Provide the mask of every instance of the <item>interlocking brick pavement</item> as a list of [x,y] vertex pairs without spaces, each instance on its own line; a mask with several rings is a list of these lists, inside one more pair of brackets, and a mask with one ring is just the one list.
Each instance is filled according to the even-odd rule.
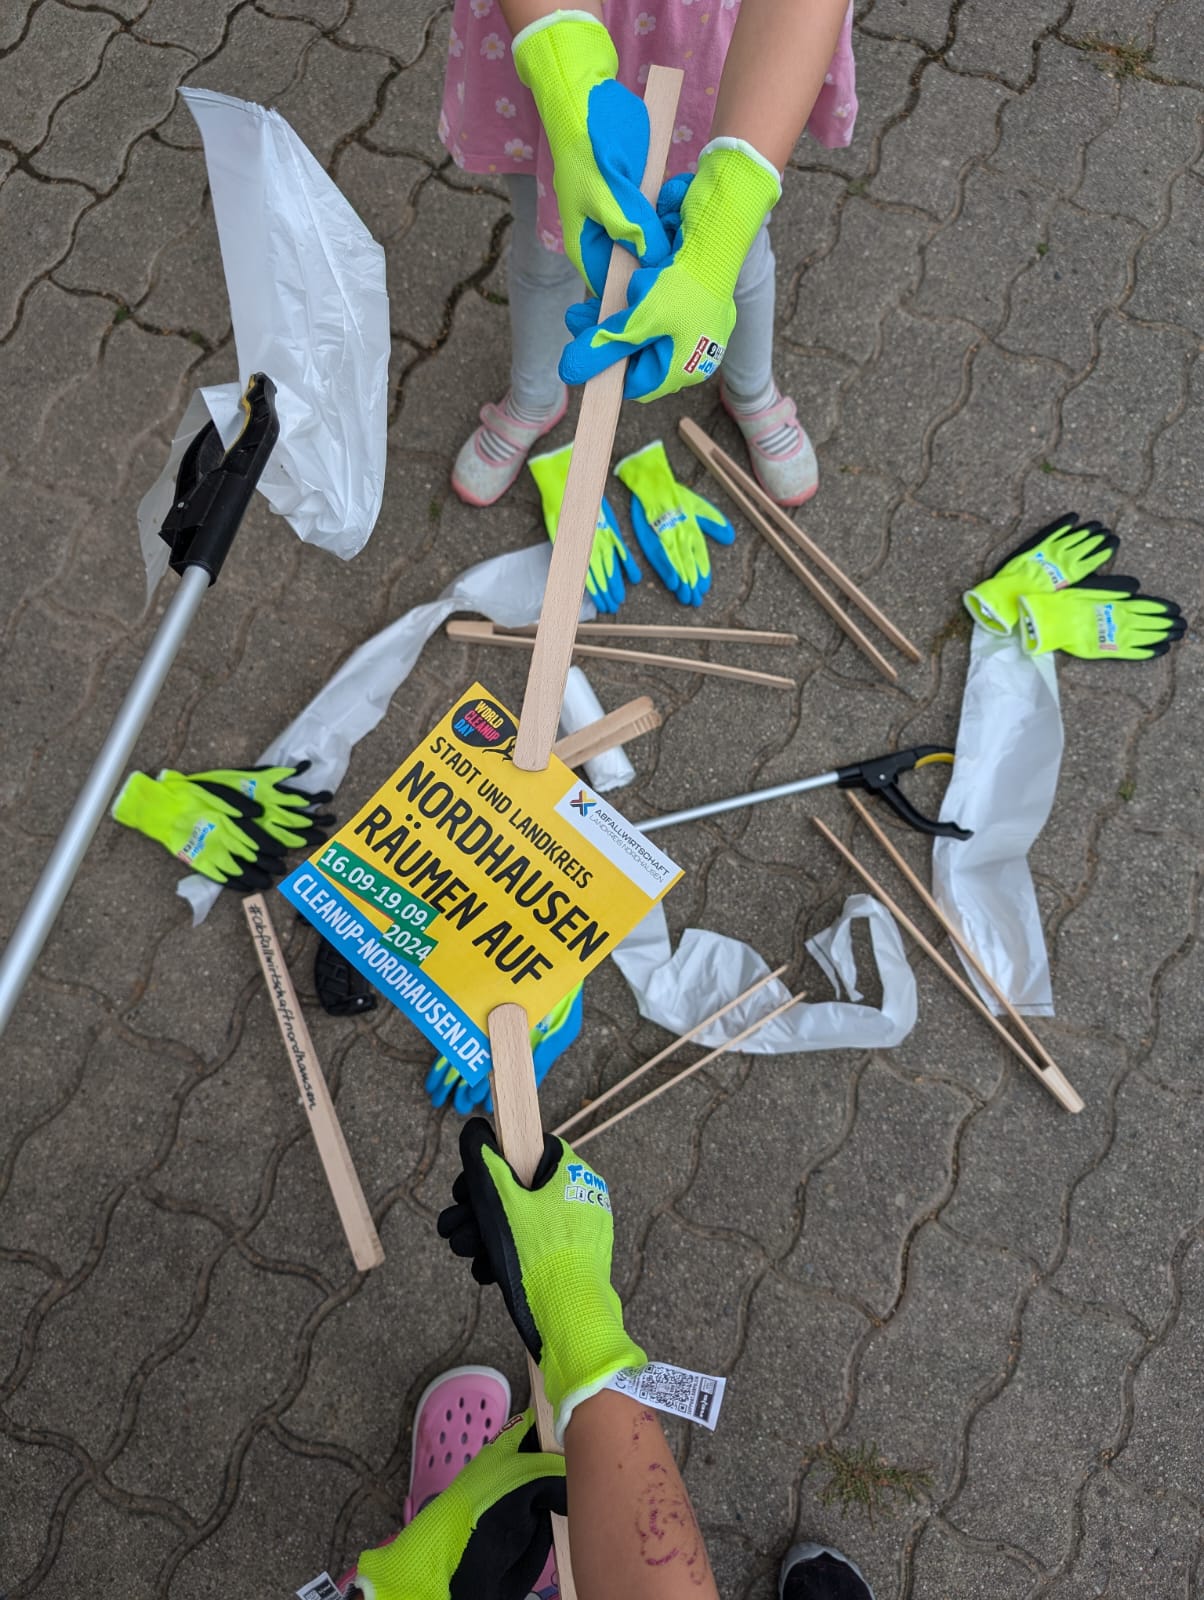
[[[717,563],[709,619],[798,630],[794,695],[609,665],[590,674],[605,704],[650,691],[666,722],[630,750],[638,778],[621,801],[636,817],[954,731],[969,645],[958,596],[1027,530],[1068,505],[1111,521],[1125,540],[1121,566],[1183,602],[1194,629],[1168,660],[1137,668],[1062,667],[1067,746],[1058,803],[1032,859],[1054,967],[1058,1015],[1038,1026],[1088,1105],[1067,1118],[925,965],[917,1029],[897,1050],[722,1060],[600,1140],[594,1152],[618,1198],[615,1274],[635,1332],[661,1356],[727,1374],[730,1399],[716,1436],[671,1429],[726,1598],[769,1600],[782,1550],[801,1533],[844,1545],[887,1600],[1132,1600],[1204,1594],[1201,1335],[1204,1330],[1204,1013],[1200,1001],[1202,412],[1204,9],[1199,0],[857,0],[860,124],[847,152],[800,144],[777,216],[779,370],[817,441],[823,486],[801,520],[924,645],[925,660],[885,686],[747,528]],[[454,1173],[457,1117],[431,1111],[420,1086],[430,1051],[385,1008],[353,1022],[325,1017],[311,995],[312,932],[277,918],[387,1255],[379,1272],[352,1272],[233,899],[193,931],[163,853],[105,821],[4,1041],[0,1138],[0,1595],[280,1596],[393,1531],[407,1483],[412,1406],[430,1377],[462,1360],[500,1364],[521,1396],[526,1378],[502,1309],[449,1260],[432,1227]],[[394,342],[387,496],[373,542],[346,568],[307,548],[257,506],[162,692],[135,756],[147,768],[249,762],[359,642],[485,553],[529,544],[541,527],[529,482],[485,514],[450,495],[447,470],[479,407],[506,382],[505,189],[453,168],[434,137],[450,7],[426,0],[12,0],[0,8],[0,479],[5,495],[0,927],[11,928],[154,630],[168,591],[145,612],[133,517],[191,388],[235,376],[229,319],[198,134],[174,91],[190,83],[278,103],[387,248]],[[802,948],[855,885],[805,821],[843,808],[824,796],[723,816],[672,838],[687,874],[668,916],[747,938],[816,996],[823,984]],[[526,663],[437,638],[353,762],[339,804],[346,813],[445,708],[447,686],[481,672],[513,703]],[[589,980],[585,1033],[542,1092],[550,1124],[664,1044],[609,967]],[[931,1478],[920,1500],[870,1522],[823,1504],[822,1448],[867,1443]],[[619,451],[691,415],[737,446],[711,391],[621,419]],[[631,620],[666,620],[668,604],[649,578],[628,602]]]

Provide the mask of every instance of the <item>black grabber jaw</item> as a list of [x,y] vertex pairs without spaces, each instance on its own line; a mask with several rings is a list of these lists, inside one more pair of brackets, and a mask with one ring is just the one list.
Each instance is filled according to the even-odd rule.
[[174,502],[159,532],[171,548],[170,567],[178,574],[196,565],[208,572],[210,585],[215,582],[279,434],[274,382],[263,373],[252,374],[241,400],[244,427],[227,451],[212,420],[195,437],[182,458],[176,479]]

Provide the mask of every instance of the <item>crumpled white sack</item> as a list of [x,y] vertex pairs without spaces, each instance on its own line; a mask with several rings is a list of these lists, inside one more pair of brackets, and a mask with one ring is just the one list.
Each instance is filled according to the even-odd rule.
[[[974,831],[971,840],[934,839],[932,869],[934,898],[1019,1012],[1040,1017],[1055,1014],[1044,932],[1026,855],[1051,812],[1064,742],[1054,656],[1027,656],[1017,634],[997,636],[975,627],[952,772],[939,815]],[[997,1015],[1002,1008],[964,960],[967,975],[985,1004]]]
[[[859,894],[848,897],[837,920],[805,946],[822,968],[838,997],[832,1001],[800,1002],[740,1044],[741,1052],[774,1054],[833,1049],[889,1048],[908,1036],[917,1018],[916,985],[896,924],[884,907],[871,895]],[[685,1033],[772,970],[760,955],[744,942],[701,929],[686,929],[673,953],[663,906],[658,903],[617,948],[613,957],[634,993],[641,1015],[678,1035]],[[698,1044],[714,1047],[733,1037],[790,996],[786,985],[777,979],[695,1036]],[[852,942],[852,922],[859,917],[867,920],[882,990],[881,1008],[860,1004]],[[850,1000],[840,999],[842,985]]]
[[[380,509],[384,480],[390,335],[384,251],[279,112],[209,90],[183,88],[182,95],[201,131],[237,350],[240,381],[199,391],[227,447],[240,428],[239,397],[252,372],[263,371],[275,382],[280,438],[257,486],[275,512],[284,515],[301,538],[349,560],[366,544]],[[166,570],[168,553],[147,508],[151,495],[162,500],[162,477],[138,511],[150,590]],[[182,423],[169,462],[168,497],[185,444]],[[200,424],[194,396],[184,419],[193,434]]]

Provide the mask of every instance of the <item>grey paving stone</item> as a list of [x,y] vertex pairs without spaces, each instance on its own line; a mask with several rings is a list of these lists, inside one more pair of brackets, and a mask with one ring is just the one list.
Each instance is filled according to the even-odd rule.
[[378,93],[391,67],[386,56],[370,51],[347,51],[319,37],[304,54],[303,70],[277,102],[278,108],[323,167],[328,165],[335,147],[350,137],[357,126],[369,127],[376,111]]
[[869,191],[878,199],[919,206],[940,220],[951,215],[961,196],[961,178],[971,160],[990,156],[998,141],[998,118],[1012,98],[1003,86],[991,80],[962,76],[931,64],[920,79],[918,103],[903,120],[890,129],[883,140],[879,165]]
[[52,120],[50,133],[33,158],[37,170],[53,177],[72,178],[104,191],[112,188],[120,178],[135,139],[164,120],[171,111],[176,88],[193,61],[189,53],[168,47],[152,47],[123,34],[108,44],[100,72],[82,91],[61,103]]
[[430,180],[419,189],[415,226],[402,237],[386,244],[387,270],[392,299],[394,325],[405,338],[423,348],[435,348],[445,331],[447,306],[458,285],[482,269],[490,255],[496,226],[507,214],[505,206],[490,196],[465,194]]
[[86,1485],[67,1511],[56,1556],[52,1582],[62,1582],[74,1591],[85,1592],[97,1583],[98,1552],[122,1549],[120,1581],[145,1593],[151,1592],[164,1561],[181,1537],[181,1530],[161,1517],[139,1517],[136,1535],[132,1538],[128,1512],[102,1496],[93,1485]]
[[[1116,1130],[1109,1149],[1076,1189],[1072,1204],[1069,1249],[1052,1282],[1077,1300],[1122,1307],[1152,1330],[1172,1307],[1173,1286],[1168,1266],[1174,1248],[1198,1217],[1200,1204],[1199,1165],[1192,1157],[1191,1144],[1200,1137],[1201,1110],[1194,1098],[1158,1089],[1138,1074],[1122,1083],[1116,1101]],[[1173,1118],[1180,1136],[1168,1144],[1155,1132]]]
[[1160,7],[1145,0],[1139,5],[1130,4],[1125,0],[1076,0],[1072,15],[1074,36],[1107,41],[1127,42],[1131,39],[1148,44],[1152,37],[1153,27]]
[[[1144,243],[1137,256],[1137,285],[1128,307],[1134,315],[1152,320],[1170,320],[1190,330],[1198,339],[1204,331],[1204,309],[1197,276],[1193,274],[1190,263],[1197,261],[1204,236],[1204,184],[1198,176],[1190,173],[1176,180],[1171,191],[1171,217],[1167,226]],[[1158,304],[1164,307],[1163,317],[1152,316]]]
[[1084,1600],[1108,1591],[1141,1593],[1151,1583],[1162,1594],[1191,1593],[1198,1546],[1198,1519],[1182,1506],[1164,1503],[1154,1496],[1130,1491],[1119,1474],[1105,1469],[1092,1478],[1082,1495],[1083,1542],[1069,1571],[1053,1581],[1046,1591],[1057,1600]]
[[[1170,88],[1140,79],[1126,79],[1119,88],[1119,115],[1087,146],[1084,177],[1075,195],[1076,203],[1094,212],[1130,216],[1150,227],[1162,220],[1168,211],[1168,189],[1197,153],[1199,132],[1195,124],[1199,97],[1196,91]],[[1181,197],[1182,184],[1174,185]]]
[[841,413],[841,452],[863,469],[890,475],[903,484],[913,484],[921,476],[931,431],[958,403],[964,380],[964,366],[973,335],[963,325],[917,317],[902,309],[888,313],[881,327],[881,350],[857,372],[845,388]]
[[813,1165],[840,1142],[848,1114],[850,1058],[846,1053],[819,1052],[795,1056],[752,1058],[747,1080],[710,1117],[703,1132],[698,1170],[679,1208],[690,1221],[708,1228],[747,1233],[750,1214],[757,1217],[755,1237],[775,1259],[791,1244],[798,1224],[798,1189]]
[[1204,55],[1201,48],[1204,20],[1198,0],[1176,0],[1158,11],[1154,29],[1155,47],[1153,64],[1158,72],[1191,83],[1198,88],[1204,83]]
[[[747,1335],[737,1379],[728,1385],[722,1417],[722,1451],[692,1447],[684,1476],[701,1524],[735,1525],[756,1552],[781,1551],[793,1522],[792,1488],[804,1458],[835,1423],[843,1404],[843,1366],[850,1348],[867,1325],[855,1311],[771,1273],[757,1286],[748,1312]],[[756,1463],[755,1470],[731,1477],[720,1465],[726,1459]]]
[[371,233],[379,241],[398,238],[412,226],[415,218],[418,185],[432,170],[425,164],[405,157],[371,151],[354,142],[340,153],[334,175],[339,187]]
[[1197,1354],[1204,1306],[1201,1245],[1197,1235],[1176,1262],[1176,1286],[1180,1298],[1176,1314],[1145,1358],[1134,1377],[1131,1432],[1116,1461],[1117,1470],[1128,1483],[1139,1484],[1149,1493],[1198,1506],[1201,1497],[1200,1462],[1188,1439],[1199,1411],[1204,1384]]
[[[337,1446],[381,1470],[389,1460],[423,1385],[448,1365],[474,1314],[479,1291],[465,1264],[454,1261],[435,1228],[402,1202],[392,1208],[380,1232],[386,1254],[384,1265],[367,1274],[358,1292],[318,1321],[309,1346],[306,1382],[283,1416],[284,1426],[314,1448]],[[419,1273],[445,1282],[446,1292],[433,1303],[400,1290]],[[386,1338],[380,1337],[383,1325],[391,1330]]]
[[166,44],[188,49],[200,57],[207,56],[219,47],[226,33],[231,15],[236,10],[237,0],[220,0],[202,7],[189,4],[189,0],[150,0],[150,4],[141,12],[132,29],[136,36],[157,44]]
[[[57,266],[56,281],[69,288],[104,292],[131,307],[139,302],[151,286],[164,249],[193,223],[199,214],[206,181],[203,161],[196,154],[184,154],[152,138],[144,138],[133,147],[123,180],[109,196],[90,209],[77,228],[69,258]],[[54,185],[52,192],[71,193],[67,185]]]
[[946,1600],[955,1593],[961,1600],[1022,1600],[1031,1593],[1033,1578],[1032,1569],[1004,1550],[963,1539],[956,1529],[943,1519],[930,1521],[922,1531],[914,1560],[915,1577],[913,1591],[916,1600]]
[[1173,516],[1193,521],[1198,518],[1201,505],[1201,480],[1199,459],[1191,444],[1193,437],[1198,439],[1204,382],[1198,363],[1192,367],[1188,401],[1181,414],[1155,440],[1153,446],[1154,469],[1148,492],[1150,506]]
[[8,1509],[5,1546],[6,1580],[20,1581],[36,1572],[43,1561],[49,1566],[53,1558],[46,1550],[49,1521],[60,1498],[80,1470],[78,1462],[65,1450],[55,1445],[20,1441],[0,1425],[0,1464],[4,1471]]
[[[1040,1289],[1030,1299],[1023,1318],[1017,1364],[1006,1386],[979,1410],[970,1428],[964,1485],[947,1514],[953,1525],[977,1540],[999,1541],[1024,1550],[1047,1568],[1066,1557],[1071,1544],[1070,1514],[1081,1482],[1114,1437],[1122,1413],[1121,1377],[1139,1342],[1130,1328],[1106,1318],[1076,1313]],[[1002,1489],[1008,1463],[1024,1457],[1023,1480]]]
[[0,61],[0,135],[24,154],[35,149],[46,136],[55,108],[92,79],[98,71],[106,46],[118,26],[112,16],[102,12],[84,12],[51,0],[33,10],[20,44]]
[[436,165],[449,159],[436,134],[447,58],[449,13],[442,13],[432,27],[421,55],[388,83],[380,113],[371,130],[371,144],[392,153],[407,154]]
[[924,275],[912,301],[916,308],[933,316],[960,317],[989,334],[998,331],[1006,316],[1006,295],[1019,273],[1034,257],[1048,210],[1048,199],[1033,186],[1013,181],[982,168],[972,170],[963,182],[964,201],[958,215],[933,235],[923,249]]
[[79,529],[90,524],[95,513],[87,500],[32,484],[18,477],[6,479],[7,501],[13,509],[12,525],[18,536],[13,538],[6,554],[5,594],[0,602],[0,614],[5,620],[5,631],[14,626],[13,620],[26,599],[52,582]]
[[1002,112],[1000,141],[991,157],[991,167],[1017,180],[1053,188],[1063,197],[1070,197],[1081,180],[1085,165],[1085,152],[1115,122],[1120,106],[1119,86],[1099,71],[1091,56],[1048,37],[1040,45],[1036,82],[1009,102]]
[[939,1224],[928,1223],[916,1235],[909,1255],[907,1284],[896,1312],[859,1355],[856,1405],[847,1428],[850,1438],[873,1439],[885,1458],[893,1462],[923,1463],[932,1476],[934,1496],[941,1500],[954,1487],[964,1451],[964,1429],[987,1390],[1004,1377],[1009,1359],[1008,1329],[1020,1295],[1031,1277],[1022,1264],[1000,1252],[977,1250],[947,1233]]
[[[943,1086],[918,1087],[900,1083],[875,1059],[859,1079],[856,1112],[846,1143],[807,1177],[800,1239],[782,1269],[809,1286],[853,1297],[880,1317],[888,1313],[901,1290],[905,1242],[910,1232],[951,1186],[949,1137],[965,1109],[963,1100]],[[856,1227],[851,1227],[851,1182],[858,1190]]]
[[997,525],[1015,510],[1016,484],[1028,468],[1046,457],[1061,380],[1053,365],[1040,359],[1011,357],[988,344],[973,356],[970,393],[964,405],[948,420],[941,423],[931,438],[931,469],[919,492],[924,504],[944,511],[976,515]]
[[1140,228],[1130,221],[1086,215],[1074,206],[1058,204],[1050,214],[1039,252],[1011,286],[1009,318],[997,338],[1007,349],[1060,361],[1078,372],[1085,370],[1097,352],[1096,326],[1104,312],[1120,306],[1127,288],[1132,259],[1141,238]]
[[881,209],[865,199],[852,197],[841,213],[840,235],[831,252],[809,267],[801,283],[797,309],[782,331],[791,344],[864,361],[874,352],[881,320],[917,282],[915,253],[928,228],[915,217]]
[[338,29],[338,37],[349,44],[376,49],[403,64],[411,63],[420,54],[432,24],[442,9],[430,0],[424,4],[407,7],[403,15],[386,0],[358,0]]
[[27,30],[31,16],[35,8],[36,0],[14,0],[14,3],[6,8],[4,15],[0,20],[0,49],[8,50],[19,41]]
[[[742,1314],[745,1301],[764,1267],[760,1251],[741,1240],[725,1238],[687,1228],[672,1214],[657,1219],[646,1240],[644,1270],[624,1309],[625,1326],[652,1358],[711,1374],[730,1373],[743,1348]],[[706,1316],[690,1323],[682,1323],[682,1303],[708,1308]]]
[[74,224],[91,197],[77,184],[45,184],[36,182],[24,171],[17,172],[0,186],[0,228],[8,237],[22,236],[25,245],[19,257],[11,254],[0,269],[0,337],[11,331],[19,314],[22,299],[36,280],[49,272],[68,254]]
[[[229,299],[209,197],[198,210],[193,226],[165,246],[155,263],[153,284],[138,308],[138,320],[150,328],[180,335],[198,347],[203,341],[214,347],[231,336]],[[200,162],[196,153],[190,152],[180,158]],[[190,352],[193,362],[199,358],[199,348]]]
[[[102,1255],[81,1287],[56,1303],[39,1327],[33,1362],[17,1391],[7,1402],[8,1416],[19,1425],[35,1426],[75,1440],[95,1459],[114,1447],[123,1432],[123,1412],[131,1393],[131,1383],[148,1352],[161,1350],[187,1321],[197,1289],[220,1236],[212,1226],[196,1217],[168,1216],[134,1193],[122,1199],[104,1231]],[[96,1363],[97,1329],[106,1328],[103,1363]],[[81,1385],[78,1374],[89,1369],[89,1382]]]
[[949,0],[872,0],[871,4],[862,14],[860,20],[862,26],[872,32],[890,33],[914,39],[935,49],[943,48],[950,33],[949,23],[950,9]]
[[1024,0],[1003,10],[982,0],[966,0],[957,13],[955,38],[947,54],[948,62],[959,71],[986,73],[999,76],[1012,87],[1022,88],[1033,73],[1036,44],[1061,20],[1065,7],[1057,0]]
[[227,1463],[246,1426],[243,1416],[260,1417],[298,1384],[293,1332],[321,1299],[313,1285],[295,1276],[257,1271],[231,1249],[220,1259],[207,1281],[203,1315],[188,1341],[148,1372],[129,1441],[108,1470],[113,1483],[129,1492],[164,1494],[198,1518],[210,1516],[223,1498]]
[[[1128,823],[1123,816],[1106,824],[1097,835],[1098,864],[1091,893],[1061,925],[1055,942],[1059,1011],[1067,1023],[1105,1029],[1135,1045],[1147,1041],[1152,1031],[1150,985],[1159,968],[1184,944],[1192,929],[1191,911],[1178,890],[1185,860],[1181,840],[1143,833],[1140,856],[1135,856]],[[1107,981],[1088,981],[1086,967],[1093,959],[1102,963],[1098,969]],[[1115,919],[1121,906],[1127,908],[1123,925]]]

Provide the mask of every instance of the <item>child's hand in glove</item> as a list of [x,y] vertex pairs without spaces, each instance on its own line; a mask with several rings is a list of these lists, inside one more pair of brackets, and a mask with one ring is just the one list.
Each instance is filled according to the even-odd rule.
[[497,1282],[521,1338],[540,1367],[554,1417],[557,1440],[562,1443],[575,1407],[604,1388],[611,1377],[629,1367],[645,1367],[648,1358],[624,1331],[622,1305],[610,1282],[614,1230],[607,1186],[559,1137],[548,1135],[530,1189],[521,1184],[501,1153],[489,1123],[477,1117],[466,1124],[459,1139],[463,1170],[453,1186],[453,1205],[441,1213],[437,1226],[455,1254],[472,1259],[474,1277],[482,1284]]
[[619,462],[614,471],[632,492],[631,517],[641,549],[667,588],[682,604],[700,606],[711,585],[711,566],[707,540],[730,546],[736,535],[731,522],[711,503],[675,479],[662,442],[657,440]]
[[626,399],[652,400],[705,380],[718,368],[735,322],[734,290],[742,264],[766,216],[781,196],[781,182],[775,167],[744,141],[723,137],[709,142],[700,154],[697,175],[673,178],[663,186],[656,209],[674,237],[672,255],[664,266],[639,267],[631,276],[627,308],[600,322],[597,298],[570,309],[565,319],[574,337],[562,354],[558,368],[565,383],[583,383],[618,360],[630,357],[623,388]]

